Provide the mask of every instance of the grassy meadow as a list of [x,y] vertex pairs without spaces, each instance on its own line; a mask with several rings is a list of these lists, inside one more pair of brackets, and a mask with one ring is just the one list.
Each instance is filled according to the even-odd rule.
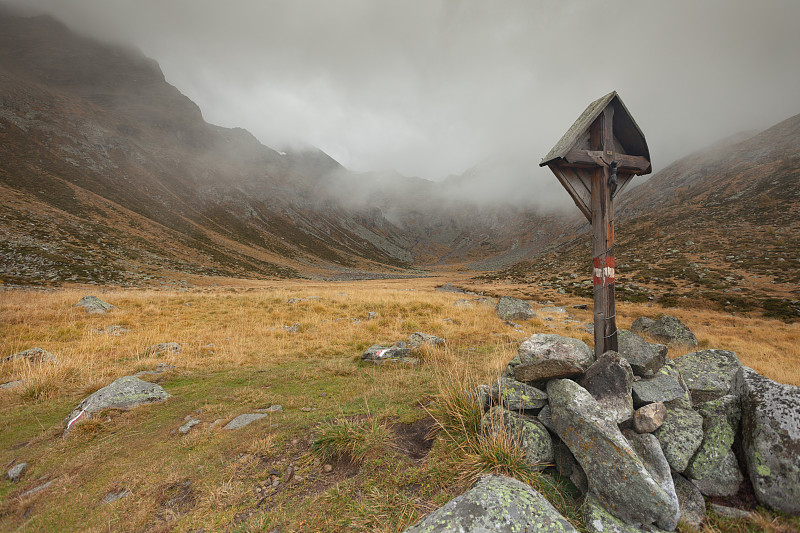
[[[568,314],[545,314],[521,323],[521,332],[501,321],[491,306],[456,307],[456,300],[474,296],[434,290],[447,280],[471,290],[544,300],[524,287],[470,284],[464,280],[435,278],[349,282],[256,282],[183,289],[0,291],[0,358],[37,346],[54,354],[59,362],[36,365],[17,360],[0,363],[0,383],[22,380],[20,387],[0,391],[0,463],[6,470],[20,461],[29,463],[19,482],[0,480],[0,531],[400,531],[467,488],[480,472],[506,472],[538,487],[579,529],[584,529],[574,487],[554,474],[537,474],[526,467],[513,443],[481,435],[475,428],[479,410],[461,391],[496,379],[523,339],[535,333],[556,333],[592,342],[583,324],[592,320],[591,310],[568,309]],[[682,319],[696,334],[702,347],[734,350],[744,364],[777,381],[800,386],[800,324],[700,310],[664,309],[643,304],[618,304],[618,326],[628,328],[635,318],[668,312]],[[141,378],[161,384],[172,396],[166,402],[125,411],[110,410],[78,425],[62,439],[63,420],[82,398],[122,376],[153,369],[163,362],[175,368]],[[417,330],[447,339],[446,347],[420,349],[418,366],[364,364],[359,357],[369,345],[405,341]],[[800,522],[759,509],[752,520],[734,521],[712,516],[707,531],[794,531]],[[234,432],[222,428],[234,416],[280,404],[283,409]],[[91,315],[73,305],[85,294],[94,294],[117,307],[103,315]],[[146,355],[146,347],[159,342],[180,342],[182,352]],[[185,435],[176,431],[190,415],[202,421]],[[99,333],[114,324],[130,331],[118,336]],[[110,503],[102,503],[107,494],[125,490],[129,495]],[[566,295],[557,305],[589,303]],[[31,496],[22,494],[49,481],[47,488]]]

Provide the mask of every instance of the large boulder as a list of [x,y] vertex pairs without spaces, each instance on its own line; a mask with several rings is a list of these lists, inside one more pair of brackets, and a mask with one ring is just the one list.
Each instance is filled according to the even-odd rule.
[[532,382],[563,377],[573,377],[583,374],[595,360],[592,349],[584,342],[576,339],[553,334],[534,334],[520,345],[517,356],[509,363],[509,367],[513,373],[514,378],[523,382]]
[[500,403],[507,409],[513,411],[525,411],[539,409],[547,404],[547,394],[543,391],[521,382],[502,377],[492,385],[490,394],[495,402]]
[[506,296],[502,296],[496,304],[496,311],[500,319],[505,320],[527,320],[533,318],[535,314],[530,304],[526,301]]
[[640,336],[626,330],[622,329],[618,331],[618,353],[627,360],[631,367],[634,374],[641,377],[648,378],[654,377],[658,371],[665,365],[668,347],[662,344],[650,343]]
[[692,483],[699,489],[701,493],[707,496],[716,496],[727,497],[736,494],[739,490],[744,478],[735,455],[733,451],[728,451],[727,455],[718,463],[716,469],[711,471],[702,479],[691,479]]
[[500,406],[495,406],[486,412],[481,421],[482,431],[504,434],[525,450],[526,462],[535,469],[541,470],[553,463],[553,445],[552,438],[547,430],[536,417],[528,416],[509,411]]
[[697,346],[698,342],[696,336],[677,318],[670,316],[662,316],[646,329],[646,333],[661,343],[674,345],[687,346]]
[[404,533],[448,533],[452,532],[475,533],[525,533],[577,533],[576,529],[542,496],[527,485],[515,479],[503,476],[484,476],[468,491],[452,500],[407,529]]
[[703,439],[700,446],[690,461],[685,473],[688,477],[699,480],[709,477],[718,471],[721,463],[730,452],[734,442],[740,416],[739,402],[735,396],[728,395],[716,400],[701,404],[695,409],[703,418]]
[[133,376],[125,376],[98,390],[80,402],[64,421],[65,428],[64,435],[68,432],[78,423],[90,419],[94,413],[110,408],[119,409],[130,409],[142,405],[165,400],[171,396],[159,385],[143,381]]
[[734,352],[723,350],[709,349],[682,355],[673,361],[680,372],[689,390],[693,403],[699,403],[716,399],[728,394],[734,379],[742,365]]
[[96,296],[88,295],[82,298],[74,307],[84,307],[88,314],[104,314],[108,310],[115,308],[115,306],[103,301]]
[[633,415],[633,402],[631,393],[634,376],[628,361],[620,356],[617,352],[607,351],[598,358],[587,370],[579,383],[584,388],[593,396],[604,410],[607,416],[618,423],[627,422]]
[[748,474],[758,501],[775,509],[800,516],[800,418],[800,388],[775,382],[746,367],[742,367],[735,378],[734,390],[741,400],[742,416],[742,445]]
[[15,360],[25,360],[32,364],[53,363],[57,363],[58,359],[51,353],[39,347],[34,347],[27,350],[13,354],[2,359],[0,359],[0,362],[9,362]]
[[637,408],[650,403],[661,402],[668,402],[681,401],[689,405],[689,395],[684,383],[679,372],[672,361],[668,361],[656,374],[653,378],[639,380],[634,382],[632,386],[632,393],[634,404]]
[[678,473],[683,473],[686,469],[689,462],[701,444],[703,437],[703,418],[697,412],[680,404],[681,403],[666,403],[667,412],[664,422],[653,434],[658,440],[666,458],[673,470]]
[[638,317],[633,323],[630,332],[640,335],[648,332],[651,327],[655,324],[655,320],[648,317]]
[[661,487],[670,499],[676,510],[677,510],[671,521],[662,522],[661,525],[664,529],[673,530],[677,525],[680,514],[679,498],[676,493],[670,466],[665,457],[658,441],[652,434],[639,434],[632,430],[626,429],[623,434],[639,457],[652,477]]
[[622,434],[616,424],[605,417],[601,407],[590,393],[571,380],[558,379],[549,381],[547,387],[553,422],[559,437],[568,447],[588,477],[589,491],[595,495],[603,507],[610,510],[629,524],[654,524],[666,528],[675,523],[679,512],[674,497],[666,492],[659,481],[654,478],[629,442]]

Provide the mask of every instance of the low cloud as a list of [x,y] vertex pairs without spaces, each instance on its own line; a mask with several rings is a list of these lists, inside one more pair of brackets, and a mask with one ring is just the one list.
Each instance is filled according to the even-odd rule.
[[589,102],[616,89],[647,136],[655,170],[688,153],[738,131],[765,128],[800,111],[800,69],[795,68],[800,42],[800,3],[791,0],[762,3],[739,0],[644,2],[631,0],[539,2],[520,0],[496,3],[473,0],[437,0],[394,2],[367,0],[238,1],[229,4],[211,0],[141,1],[101,0],[5,0],[9,4],[50,13],[80,31],[98,38],[136,45],[160,63],[168,80],[195,101],[212,124],[245,127],[269,147],[314,144],[354,171],[380,170],[440,180],[508,152],[524,153],[532,163],[499,181],[487,176],[483,195],[512,194],[491,183],[515,183],[523,191],[532,183],[549,183],[559,190],[554,178],[536,165]]

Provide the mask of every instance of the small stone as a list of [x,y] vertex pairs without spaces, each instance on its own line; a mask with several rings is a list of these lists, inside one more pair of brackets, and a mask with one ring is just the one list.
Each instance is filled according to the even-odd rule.
[[299,475],[295,475],[294,478],[295,481],[299,483],[304,481],[304,479],[303,477]]
[[7,382],[0,385],[0,389],[9,390],[17,388],[22,386],[24,382],[23,380],[15,380],[13,381]]
[[330,464],[325,464],[323,467],[323,472],[328,473],[332,471],[333,470],[333,466]]
[[182,434],[186,434],[196,425],[200,423],[201,423],[201,421],[197,419],[192,419],[187,422],[178,428],[178,431]]
[[33,488],[27,491],[20,496],[20,498],[25,498],[34,495],[47,489],[53,482],[52,480]]
[[127,496],[131,495],[131,491],[126,488],[122,489],[108,492],[101,502],[103,504],[107,504],[112,503]]
[[667,411],[663,402],[657,402],[643,406],[634,412],[634,429],[639,433],[651,433],[661,427],[665,419]]
[[14,482],[18,481],[28,463],[22,462],[24,463],[19,463],[10,469],[7,473],[7,477],[10,481]]
[[243,414],[236,417],[227,424],[224,429],[230,430],[234,430],[239,429],[248,425],[255,421],[256,421],[261,419],[269,415],[262,413],[246,413],[248,414]]
[[146,356],[153,356],[161,354],[167,352],[172,352],[179,355],[182,351],[182,347],[179,343],[175,342],[167,342],[165,343],[158,343],[147,347],[144,354]]
[[95,296],[87,295],[82,298],[74,307],[84,307],[88,314],[104,314],[108,310],[115,308],[116,307],[101,300]]

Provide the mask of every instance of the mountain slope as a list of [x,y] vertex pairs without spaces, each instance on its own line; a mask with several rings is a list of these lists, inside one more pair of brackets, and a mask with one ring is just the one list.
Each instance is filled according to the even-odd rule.
[[[72,33],[63,25],[47,17],[21,18],[0,14],[0,186],[4,199],[0,223],[4,239],[0,255],[0,271],[6,281],[34,281],[66,279],[105,281],[140,277],[123,262],[146,262],[140,270],[176,269],[187,272],[230,275],[298,275],[298,269],[353,267],[390,270],[407,265],[411,258],[408,237],[374,212],[354,212],[318,197],[318,180],[342,167],[326,155],[313,149],[283,155],[264,146],[244,130],[222,128],[206,124],[197,106],[166,82],[156,63],[136,52],[95,42]],[[48,245],[48,253],[38,253]]]

